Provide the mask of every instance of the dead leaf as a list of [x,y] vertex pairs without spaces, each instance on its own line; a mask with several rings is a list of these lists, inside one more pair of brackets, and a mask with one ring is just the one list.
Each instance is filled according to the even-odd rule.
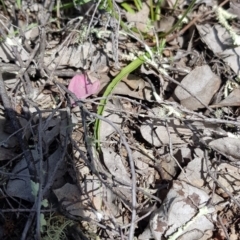
[[126,170],[125,166],[124,166],[120,155],[116,154],[111,148],[101,148],[103,155],[103,160],[106,166],[114,178],[115,179],[120,182],[123,183],[129,183],[130,185],[131,181],[130,176]]
[[60,130],[60,125],[61,119],[58,117],[53,117],[55,118],[48,119],[45,125],[44,124],[44,129],[42,129],[43,133],[42,134],[43,142],[44,142],[46,147],[50,147],[48,146],[55,140],[57,135],[59,134]]
[[[78,186],[72,184],[66,183],[63,187],[53,190],[58,199],[58,201],[62,201],[63,206],[65,207],[68,213],[77,216],[85,217],[89,217],[97,221],[101,221],[103,219],[108,219],[110,214],[114,214],[114,216],[118,218],[116,221],[123,225],[122,218],[117,217],[119,216],[119,211],[114,202],[116,199],[116,197],[111,189],[105,188],[103,189],[102,185],[98,178],[91,176],[86,176],[85,180],[80,182]],[[104,196],[106,205],[104,208],[103,200]]]
[[225,137],[226,138],[222,138],[214,140],[209,143],[209,146],[218,152],[222,154],[231,161],[239,161],[240,159],[240,139],[235,138]]
[[[201,157],[195,157],[192,161],[188,163],[188,165],[184,168],[184,172],[181,172],[181,173],[178,178],[179,181],[190,181],[191,185],[195,187],[199,188],[203,190],[207,193],[209,194],[212,192],[213,184],[212,178],[208,176],[207,168],[205,162],[203,165],[203,158]],[[212,199],[212,203],[215,205],[218,205],[218,210],[219,210],[225,206],[219,206],[220,204],[223,200],[223,198],[216,194],[215,195]],[[213,167],[210,160],[207,160],[207,164],[210,171],[218,171],[219,173],[219,169],[217,166],[217,169]],[[204,153],[200,154],[204,156]],[[207,181],[210,184],[206,184]],[[202,152],[203,151],[199,149],[199,151],[201,151]]]
[[240,62],[239,58],[240,54],[240,47],[233,47],[232,39],[229,33],[225,28],[218,24],[211,26],[210,24],[206,24],[204,25],[197,25],[197,28],[201,36],[201,38],[207,45],[215,54],[221,54],[223,61],[228,64],[237,75],[239,75],[240,74],[239,70]]
[[86,179],[82,186],[82,191],[75,185],[67,183],[62,187],[54,190],[53,191],[57,197],[59,202],[62,202],[63,206],[69,214],[77,216],[85,217],[89,217],[96,221],[100,221],[103,216],[101,212],[102,200],[102,192],[101,185],[97,179]]
[[[206,191],[208,190],[209,192],[209,189],[205,189],[205,187],[207,187],[205,182],[207,175],[206,168],[205,164],[202,163],[202,158],[198,157],[195,157],[192,161],[188,163],[188,164],[184,170],[184,173],[181,173],[178,178],[178,180],[187,181],[189,180],[193,186],[203,189]],[[208,167],[210,166],[210,162],[208,162]],[[188,180],[186,178],[187,176]]]
[[240,47],[235,47],[237,48],[233,48],[225,50],[222,54],[224,55],[222,56],[227,56],[223,58],[223,61],[229,65],[235,73],[239,76],[240,74]]
[[[230,192],[232,193],[236,193],[240,191],[240,180],[239,167],[233,166],[227,163],[220,163],[215,171],[217,170],[218,173],[216,177],[220,184]],[[215,191],[219,194],[224,197],[228,197],[229,196],[225,191],[224,189],[220,188],[219,188]],[[211,188],[212,190],[214,183],[214,181],[210,177],[208,181]]]
[[57,65],[59,69],[60,68],[66,66],[76,68],[80,68],[85,69],[87,68],[86,64],[88,64],[88,58],[93,55],[93,53],[96,49],[95,45],[91,44],[88,42],[82,45],[65,47],[64,48],[61,46],[48,51],[45,55],[44,60],[44,64],[50,68],[48,69],[54,69]]
[[[120,129],[123,119],[120,113],[114,113],[114,110],[120,108],[115,104],[113,104],[112,100],[111,100],[107,102],[103,116],[107,119],[112,122],[112,123],[115,127]],[[108,137],[116,131],[110,124],[104,121],[102,121],[100,129],[100,141],[104,142],[105,141],[109,138]]]
[[[203,65],[205,66],[197,67],[192,71],[182,80],[181,84],[189,91],[195,96],[199,98],[206,105],[208,105],[211,100],[213,96],[218,90],[220,86],[221,82],[221,80],[218,76],[213,73],[208,65]],[[174,97],[177,97],[181,104],[187,108],[191,110],[196,110],[199,108],[203,108],[204,106],[197,100],[187,92],[180,86],[177,86],[174,92]]]
[[144,80],[137,76],[133,74],[127,74],[129,75],[125,77],[121,80],[124,82],[134,91],[138,91],[136,90],[141,89],[139,90],[143,89],[145,87],[145,83],[146,83]]
[[39,93],[34,93],[33,99],[35,99],[33,100],[39,104],[37,105],[42,107],[41,108],[45,109],[49,109],[50,107],[50,109],[54,108],[55,104],[55,103],[52,99],[50,94],[46,94],[48,95],[42,93],[38,94]]
[[16,165],[13,169],[12,172],[13,174],[17,174],[15,176],[10,178],[7,185],[6,191],[9,196],[16,197],[30,202],[34,202],[35,200],[35,198],[32,193],[30,176],[29,171],[27,167],[27,163],[25,159],[23,157]]
[[25,36],[27,40],[36,41],[37,37],[39,37],[39,31],[40,31],[38,27],[39,26],[34,26],[36,27],[33,27],[25,31]]
[[119,183],[118,184],[118,186],[115,192],[114,187],[113,189],[116,194],[117,193],[120,198],[121,196],[121,198],[125,204],[131,205],[132,197],[131,189],[123,187],[121,186],[124,185],[131,185],[131,181],[130,176],[128,172],[123,164],[121,156],[116,153],[110,148],[104,148],[103,146],[102,150],[103,156],[103,160],[110,173],[112,174],[113,182]]
[[[13,50],[11,46],[8,41],[4,41],[6,42],[0,42],[0,58],[1,58],[3,62],[7,63],[11,61],[16,61],[16,58],[13,52]],[[22,46],[21,41],[19,37],[16,37],[12,38],[6,38],[16,46],[22,60],[23,61],[25,61],[29,59],[29,54]]]
[[227,30],[219,24],[214,24],[214,26],[213,26],[209,24],[205,24],[203,25],[196,25],[198,31],[200,35],[203,42],[205,42],[209,49],[213,51],[216,54],[220,54],[225,50],[231,47],[232,45],[232,41],[230,36]]
[[90,70],[92,72],[101,72],[106,71],[106,69],[108,65],[107,55],[102,53],[103,52],[98,51],[96,55],[93,56],[92,62]]
[[179,170],[178,164],[176,163],[175,159],[173,159],[169,154],[161,158],[160,163],[162,170],[162,174],[163,178],[167,180],[172,181],[174,177],[176,177],[177,174]]
[[[14,168],[13,167],[12,173],[16,174],[9,179],[7,186],[7,192],[10,196],[15,197],[17,197],[23,199],[27,201],[34,202],[35,198],[32,193],[30,176],[25,157],[18,162]],[[47,160],[43,162],[43,173],[38,173],[38,175],[44,173],[45,181],[45,183],[47,183],[51,177],[54,170],[58,162],[61,157],[62,152],[60,147],[52,154],[51,154]],[[60,180],[63,180],[62,176],[66,173],[67,168],[66,167],[65,162],[63,162],[63,163],[58,169],[56,173],[55,180],[55,181],[52,186],[53,189],[59,185]],[[37,150],[33,150],[31,151],[36,164],[36,169],[39,170],[39,154]]]
[[235,15],[237,15],[238,18],[240,18],[240,3],[236,0],[231,0],[230,3],[230,7],[229,12],[230,12]]
[[[164,145],[168,145],[170,140],[169,137],[166,126],[164,124],[160,123],[155,123],[154,121],[150,120],[146,120],[141,126],[140,131],[144,139],[151,144],[157,147],[163,146]],[[168,121],[168,127],[170,134],[172,144],[184,144],[188,143],[189,139],[192,134],[192,131],[185,126],[181,125],[179,121],[177,120],[173,120],[175,121]]]
[[216,104],[209,106],[213,108],[220,107],[227,107],[236,106],[240,106],[240,89],[238,88],[236,89],[235,89],[223,100],[217,104]]
[[[193,218],[199,211],[199,207],[206,203],[210,199],[209,195],[205,192],[182,181],[174,181],[172,189],[170,190],[161,207],[152,214],[150,220],[150,228],[154,237],[154,239],[158,240],[162,238],[162,237],[169,238],[172,234],[181,229],[181,227],[191,220],[194,221],[188,227],[182,230],[181,235],[181,239],[199,239],[206,230],[213,230],[214,226],[212,222],[206,216],[202,215],[195,219]],[[195,229],[199,231],[194,232],[194,236],[189,237],[185,234]],[[208,208],[209,212],[213,210]]]
[[158,21],[154,22],[154,27],[155,25],[156,32],[168,32],[173,26],[176,19],[174,18],[176,17],[170,16],[166,16],[161,17],[160,21]]
[[[147,173],[148,171],[149,165],[145,162],[148,161],[150,160],[145,158],[148,158],[145,155],[138,151],[134,151],[132,154],[132,157],[135,163],[137,169],[141,170],[141,172]],[[146,159],[146,161],[144,161],[141,159]]]
[[[152,99],[152,90],[150,86],[148,86],[148,83],[144,83],[146,84],[144,88],[141,88],[140,88],[135,91],[134,91],[131,89],[129,87],[125,82],[119,82],[118,84],[113,91],[113,94],[117,94],[129,96],[133,98],[134,98],[151,101]],[[141,83],[139,81],[140,87],[141,87]],[[134,84],[135,83],[131,84],[134,85]]]
[[151,101],[152,99],[152,89],[150,85],[150,84],[140,77],[133,74],[129,74],[129,75],[123,78],[121,82],[118,83],[118,84],[113,91],[113,94],[118,94],[130,96],[134,98]]
[[125,14],[126,17],[128,22],[131,23],[135,23],[135,26],[139,31],[144,32],[149,32],[150,21],[148,16],[150,11],[149,6],[144,2],[143,2],[141,10],[135,13],[131,13],[127,12]]

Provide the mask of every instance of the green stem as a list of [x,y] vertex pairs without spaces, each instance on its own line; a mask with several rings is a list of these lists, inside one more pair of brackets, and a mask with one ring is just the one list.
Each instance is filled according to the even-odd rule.
[[[100,105],[98,107],[97,114],[102,116],[105,108],[105,106],[108,100],[107,98],[112,92],[119,82],[127,75],[135,70],[145,62],[145,60],[144,56],[140,56],[142,57],[139,57],[133,61],[120,71],[120,72],[112,81],[108,86],[105,91],[103,95],[103,99],[100,101]],[[96,119],[94,127],[94,130],[95,138],[97,142],[97,150],[100,146],[100,134],[101,120],[97,119]]]

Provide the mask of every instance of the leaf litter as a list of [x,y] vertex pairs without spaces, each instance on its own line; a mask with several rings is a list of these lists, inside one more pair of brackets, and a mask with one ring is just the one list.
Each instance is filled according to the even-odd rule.
[[[237,220],[239,213],[239,135],[239,69],[238,24],[239,18],[238,3],[225,1],[221,5],[230,15],[217,15],[222,11],[216,10],[214,1],[197,2],[181,24],[175,25],[190,2],[162,2],[160,16],[152,14],[159,8],[148,1],[137,5],[128,3],[135,13],[128,12],[121,1],[113,2],[111,10],[102,11],[93,1],[77,7],[75,0],[71,10],[62,6],[32,1],[31,7],[24,1],[10,5],[10,1],[3,1],[0,9],[1,39],[0,50],[0,72],[1,116],[0,120],[1,206],[0,239],[47,239],[55,231],[57,236],[63,236],[67,239],[239,239]],[[101,116],[96,113],[106,88],[122,69],[139,56],[145,56],[145,62],[133,72],[127,72],[106,98],[106,105]],[[95,119],[101,119],[100,139],[96,139],[94,125]],[[15,228],[14,232],[9,229],[9,218]],[[21,224],[16,224],[16,215],[22,219]],[[19,18],[19,22],[14,21],[16,14]]]

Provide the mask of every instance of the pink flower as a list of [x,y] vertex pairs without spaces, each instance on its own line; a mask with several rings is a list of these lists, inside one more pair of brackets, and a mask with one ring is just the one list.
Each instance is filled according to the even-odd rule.
[[[78,99],[84,99],[93,94],[97,93],[100,87],[100,81],[98,80],[94,81],[94,82],[90,80],[86,74],[80,74],[82,75],[77,75],[72,78],[68,87],[68,90],[75,94]],[[70,101],[73,103],[74,103],[74,101]]]

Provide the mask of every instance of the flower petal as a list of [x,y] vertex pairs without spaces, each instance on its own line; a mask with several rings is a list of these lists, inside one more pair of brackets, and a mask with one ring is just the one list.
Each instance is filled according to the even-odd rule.
[[85,74],[80,74],[82,75],[77,75],[72,78],[68,87],[69,90],[75,94],[78,99],[84,99],[91,95],[96,93],[99,90],[100,86],[100,81],[98,80],[92,83]]

